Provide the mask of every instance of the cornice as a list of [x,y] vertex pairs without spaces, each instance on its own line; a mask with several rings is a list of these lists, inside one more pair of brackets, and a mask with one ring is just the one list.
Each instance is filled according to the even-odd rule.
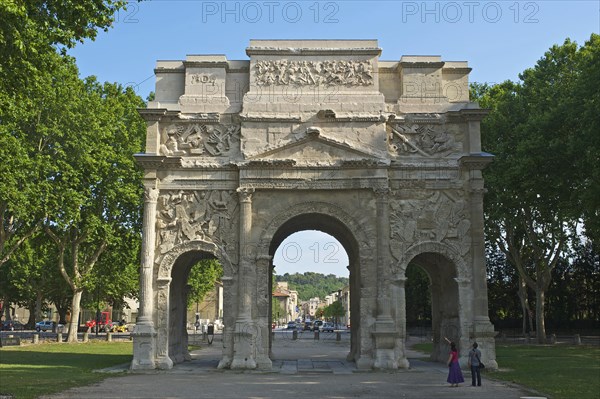
[[265,47],[247,47],[246,52],[247,56],[260,55],[277,55],[296,56],[317,55],[321,56],[326,55],[357,55],[380,56],[382,51],[381,48],[287,48]]
[[460,167],[469,170],[481,170],[485,168],[489,164],[493,161],[494,155],[484,152],[479,153],[472,153],[468,155],[464,156],[459,159],[459,163]]

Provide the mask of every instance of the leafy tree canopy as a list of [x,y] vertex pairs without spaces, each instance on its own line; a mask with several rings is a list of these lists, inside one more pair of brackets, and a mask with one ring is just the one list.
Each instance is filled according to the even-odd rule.
[[275,278],[277,282],[288,282],[290,289],[296,290],[298,293],[299,300],[306,301],[314,297],[318,297],[322,299],[326,296],[341,289],[349,284],[349,279],[345,277],[338,277],[332,274],[326,275],[320,273],[310,272],[306,272],[302,274],[296,273],[292,274],[286,273],[282,276],[277,275]]

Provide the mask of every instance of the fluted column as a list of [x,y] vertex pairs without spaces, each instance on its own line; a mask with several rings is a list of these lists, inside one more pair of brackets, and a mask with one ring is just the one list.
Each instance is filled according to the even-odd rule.
[[146,188],[145,192],[144,201],[143,228],[143,235],[141,259],[140,288],[140,306],[138,315],[137,324],[152,324],[153,310],[153,270],[156,236],[156,208],[159,192],[157,188]]
[[392,322],[391,313],[389,290],[387,283],[388,279],[387,270],[391,263],[390,255],[389,210],[389,196],[390,192],[389,188],[380,188],[375,190],[376,198],[377,237],[377,297],[377,320],[381,322]]
[[389,214],[389,199],[390,191],[388,187],[375,189],[376,199],[377,246],[377,315],[374,328],[372,332],[375,340],[375,357],[373,367],[380,369],[397,369],[398,365],[396,351],[396,338],[398,334],[394,321],[391,316],[391,302],[388,270],[391,263],[390,251]]
[[140,304],[136,326],[132,333],[133,341],[133,358],[131,366],[131,370],[153,369],[157,366],[155,357],[156,349],[156,344],[155,340],[156,334],[153,321],[153,301],[154,297],[153,286],[153,276],[154,254],[156,235],[155,227],[156,221],[156,209],[159,192],[158,188],[150,187],[146,187],[144,198],[143,233],[141,260],[140,283]]
[[240,262],[239,267],[239,284],[238,288],[239,302],[238,320],[251,321],[251,291],[248,283],[252,272],[252,265],[247,253],[247,246],[248,238],[251,232],[252,224],[252,195],[255,189],[247,188],[239,188],[238,192],[240,208],[239,258]]
[[473,281],[474,297],[473,312],[476,318],[489,320],[488,313],[488,305],[485,255],[484,230],[483,197],[485,190],[483,187],[483,180],[476,180],[471,182],[472,186],[470,191],[471,219],[471,241]]
[[238,188],[238,192],[240,208],[239,253],[238,278],[238,309],[234,337],[234,356],[230,367],[233,369],[254,369],[257,367],[256,358],[256,347],[258,336],[258,327],[252,320],[252,292],[251,290],[252,284],[255,280],[255,271],[251,260],[248,255],[247,250],[248,238],[251,234],[252,222],[252,195],[255,189],[249,188]]

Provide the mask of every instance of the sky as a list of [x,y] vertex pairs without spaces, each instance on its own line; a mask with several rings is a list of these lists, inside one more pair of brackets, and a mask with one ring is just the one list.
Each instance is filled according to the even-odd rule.
[[102,81],[116,82],[134,87],[139,95],[145,98],[154,88],[153,70],[157,60],[182,60],[189,54],[225,54],[229,60],[248,60],[245,51],[251,39],[377,39],[382,50],[381,60],[399,60],[402,55],[440,55],[444,61],[467,61],[472,69],[470,81],[493,83],[518,79],[518,74],[535,63],[554,44],[561,44],[567,38],[583,43],[600,30],[600,0],[576,1],[358,1],[280,1],[276,0],[254,1],[151,0],[129,3],[128,9],[118,13],[113,27],[107,32],[100,32],[95,41],[87,41],[70,52],[76,59],[82,76],[95,75]]
[[[517,81],[519,73],[534,65],[553,44],[562,44],[567,37],[581,44],[600,31],[600,0],[578,1],[375,1],[301,1],[272,0],[258,1],[191,1],[155,0],[129,3],[128,8],[118,13],[113,27],[107,32],[100,32],[95,41],[86,41],[69,52],[77,59],[81,77],[96,75],[100,81],[118,82],[133,87],[144,99],[154,88],[154,70],[157,60],[183,60],[189,54],[224,54],[230,60],[247,60],[246,50],[250,39],[377,39],[382,52],[381,60],[398,61],[402,55],[440,55],[443,61],[467,61],[472,69],[469,81],[495,83],[509,79]],[[333,237],[314,232],[308,232],[287,238],[278,249],[274,260],[278,274],[311,271],[347,276],[347,257],[342,247]],[[340,250],[327,259],[336,244]]]

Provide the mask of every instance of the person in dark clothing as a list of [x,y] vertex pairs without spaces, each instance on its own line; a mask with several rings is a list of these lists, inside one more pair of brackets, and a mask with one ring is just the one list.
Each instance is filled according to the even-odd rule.
[[476,386],[481,386],[481,374],[480,370],[481,360],[481,352],[478,348],[478,345],[475,341],[472,348],[469,352],[469,357],[468,364],[471,370],[472,382],[472,386]]

